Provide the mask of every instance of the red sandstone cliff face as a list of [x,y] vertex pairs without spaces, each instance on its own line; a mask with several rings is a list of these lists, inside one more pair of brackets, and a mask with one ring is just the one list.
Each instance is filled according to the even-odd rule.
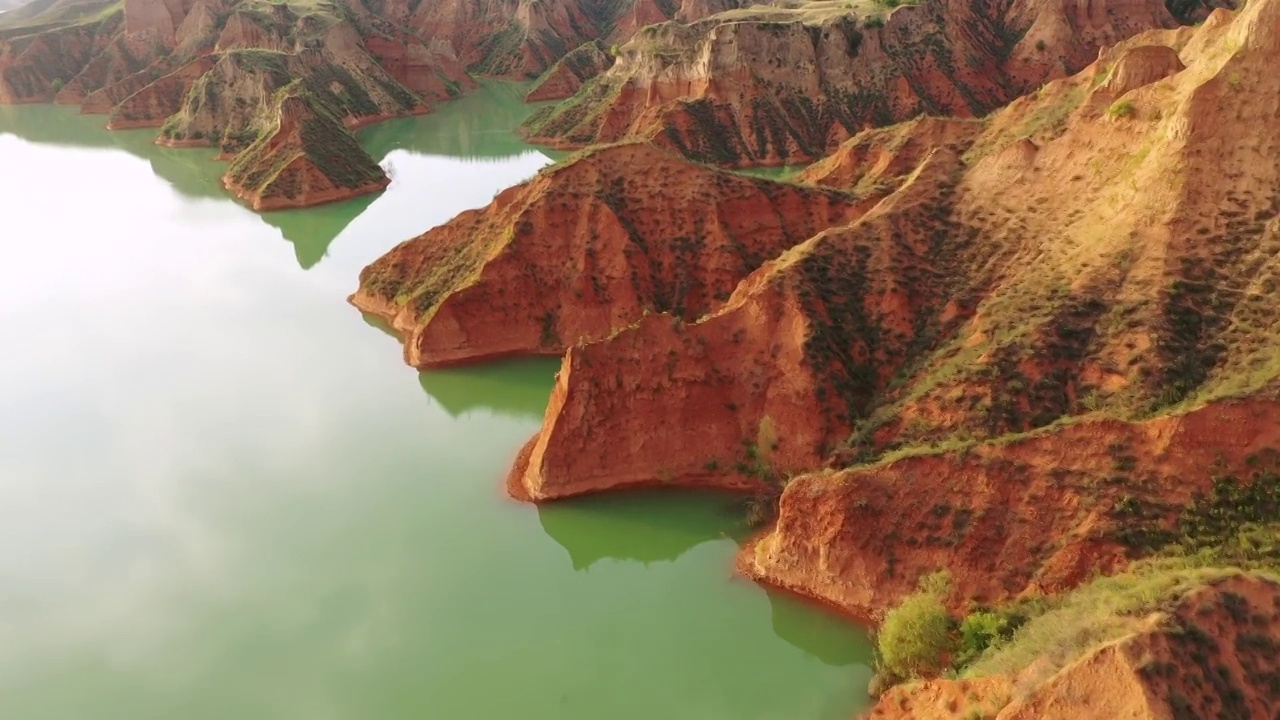
[[124,0],[125,32],[131,34],[152,33],[168,46],[176,42],[177,32],[194,4],[193,0]]
[[449,49],[443,48],[434,43],[424,43],[411,36],[401,35],[393,38],[372,37],[365,40],[365,46],[381,66],[401,84],[429,101],[445,100],[476,87],[475,83]]
[[1114,509],[1125,496],[1158,514],[1188,500],[1216,472],[1241,472],[1254,454],[1276,445],[1275,293],[1280,252],[1280,168],[1269,159],[1280,155],[1279,82],[1263,68],[1280,48],[1280,1],[1260,0],[1236,16],[1218,11],[1200,28],[1148,33],[1107,52],[1083,74],[1057,81],[980,123],[925,120],[857,137],[809,176],[827,183],[890,186],[865,195],[875,207],[787,251],[743,279],[728,302],[691,325],[654,315],[603,340],[573,347],[566,357],[542,429],[524,450],[509,482],[515,494],[540,500],[644,483],[740,486],[824,464],[861,465],[900,449],[909,459],[794,478],[782,496],[777,526],[741,558],[751,575],[868,616],[901,599],[923,573],[947,567],[957,579],[956,599],[998,600],[1029,590],[1055,592],[1127,560]]
[[259,211],[312,206],[380,191],[391,182],[380,167],[361,152],[354,138],[334,119],[312,105],[312,101],[298,95],[288,95],[279,102],[272,127],[233,162],[223,181],[229,191]]
[[580,46],[558,61],[541,76],[526,95],[526,102],[534,102],[563,99],[571,96],[577,92],[585,82],[601,74],[612,65],[613,59],[604,45],[598,41],[591,41]]
[[214,67],[214,60],[209,56],[202,56],[173,72],[145,85],[112,107],[107,129],[122,129],[160,126],[164,120],[179,110],[184,99],[197,81]]
[[[727,298],[737,282],[759,264],[822,228],[840,222],[858,210],[855,202],[844,193],[800,187],[690,166],[675,157],[642,143],[600,149],[544,172],[526,184],[502,192],[487,209],[469,211],[418,238],[403,243],[361,273],[361,289],[351,298],[360,309],[383,316],[405,336],[407,361],[420,368],[517,353],[558,354],[575,341],[605,337],[650,312],[670,312],[692,321]],[[501,321],[477,321],[481,315]]]
[[783,494],[777,526],[741,554],[740,567],[750,576],[818,598],[854,615],[872,619],[913,591],[919,578],[941,568],[952,571],[954,604],[1000,602],[1027,592],[1051,594],[1073,587],[1096,572],[1111,573],[1127,565],[1130,550],[1118,539],[1118,532],[1135,521],[1114,509],[1123,497],[1163,515],[1189,502],[1212,483],[1207,468],[1246,477],[1257,456],[1280,445],[1280,403],[1269,400],[1218,403],[1184,414],[1138,423],[1093,419],[1014,442],[976,445],[964,454],[936,453],[863,468],[806,475],[793,479]]
[[371,3],[371,9],[394,19],[403,15],[403,21],[423,36],[448,41],[466,67],[478,73],[523,79],[536,77],[569,51],[584,42],[602,36],[601,18],[588,16],[579,3],[560,0],[537,2],[530,0],[484,0],[478,3],[449,0],[439,3],[421,3],[412,11],[401,2]]
[[55,94],[54,83],[66,83],[73,80],[76,76],[119,30],[123,21],[122,14],[114,13],[99,23],[69,27],[38,34],[0,40],[0,103],[9,104],[51,101]]
[[615,66],[561,108],[534,117],[526,126],[532,140],[562,148],[630,137],[652,138],[696,159],[731,165],[767,165],[806,161],[825,155],[853,133],[926,113],[965,116],[983,115],[1048,80],[1079,70],[1095,58],[1099,48],[1143,30],[1177,24],[1159,0],[1119,0],[1106,4],[1028,0],[990,6],[966,0],[950,0],[895,10],[883,28],[866,27],[850,16],[818,21],[783,11],[718,15],[689,25],[670,23],[647,28],[625,45]]
[[[905,128],[892,158],[923,159],[916,168],[895,167],[891,195],[847,228],[828,231],[767,264],[739,287],[730,305],[687,329],[696,338],[721,335],[716,325],[737,326],[727,310],[741,302],[763,317],[799,304],[809,326],[710,354],[744,354],[765,365],[787,348],[802,349],[810,374],[793,374],[822,405],[821,413],[795,412],[805,425],[781,429],[778,435],[829,439],[806,448],[807,462],[857,462],[906,446],[1026,431],[1103,407],[1138,415],[1194,398],[1204,400],[1268,388],[1276,378],[1249,370],[1263,361],[1255,342],[1272,347],[1253,323],[1266,301],[1234,290],[1238,283],[1270,287],[1270,254],[1280,247],[1276,165],[1257,161],[1280,150],[1272,106],[1233,94],[1230,78],[1260,74],[1266,31],[1233,43],[1228,39],[1268,10],[1263,4],[1235,21],[1211,20],[1200,29],[1150,35],[1109,53],[1083,75],[1062,81],[990,118],[981,134],[962,125],[926,121]],[[722,402],[742,406],[757,384],[719,363],[713,368],[694,368],[662,394],[671,415],[650,413],[629,430],[634,435],[679,421],[681,394],[693,392],[711,370],[731,376]],[[580,447],[585,430],[614,411],[606,399],[613,376],[577,369],[566,391],[594,398],[601,411],[584,415],[578,432],[549,419],[539,443]],[[633,459],[617,472],[657,477],[661,470],[696,474],[707,458],[664,453],[643,464]],[[843,154],[814,172],[833,179],[842,161],[875,144],[874,134],[854,139]],[[1166,53],[1142,48],[1161,40],[1178,47],[1189,69],[1179,72]],[[609,340],[623,360],[631,346],[626,331]],[[914,146],[932,137],[946,143],[925,152]],[[1132,202],[1134,186],[1145,188],[1141,205]],[[764,418],[737,418],[745,428]],[[1227,196],[1236,209],[1218,205]],[[662,376],[656,364],[645,375]]]
[[[929,263],[952,229],[947,222],[918,217],[916,211],[946,202],[937,182],[948,174],[955,157],[933,156],[908,183],[916,192],[888,200],[847,227],[828,230],[787,251],[745,278],[726,305],[696,323],[682,327],[681,343],[667,352],[661,343],[640,340],[647,326],[624,330],[594,347],[581,348],[586,357],[613,358],[575,366],[573,349],[559,378],[566,395],[591,399],[588,405],[575,409],[574,422],[564,422],[550,410],[536,443],[548,455],[567,459],[553,474],[533,466],[521,479],[531,497],[550,498],[599,488],[611,480],[627,485],[632,477],[691,479],[702,485],[706,476],[736,479],[746,472],[779,477],[818,465],[847,434],[863,403],[896,373],[910,343],[910,334],[943,300],[941,283],[929,283],[939,270],[916,268]],[[660,427],[687,434],[686,408],[726,408],[724,414],[709,413],[697,423],[699,443],[664,444],[661,452],[592,464],[587,453],[574,458],[576,450],[590,445],[599,427],[611,427],[611,437],[645,438]],[[626,412],[632,394],[654,398],[644,412]],[[757,434],[760,427],[772,427],[773,439],[761,447]],[[629,383],[658,383],[662,387],[628,391]],[[628,384],[615,391],[620,375]],[[767,455],[762,466],[752,460]],[[706,350],[693,354],[691,344]]]

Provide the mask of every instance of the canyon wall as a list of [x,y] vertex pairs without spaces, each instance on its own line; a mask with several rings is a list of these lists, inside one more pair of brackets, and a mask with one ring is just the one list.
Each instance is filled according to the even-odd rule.
[[879,27],[851,13],[835,14],[764,8],[723,13],[689,24],[673,22],[646,28],[621,47],[617,63],[561,106],[536,114],[524,127],[531,140],[557,147],[577,147],[629,137],[645,137],[701,161],[737,166],[800,163],[822,157],[859,130],[908,119],[922,113],[964,116],[982,116],[1049,80],[1078,71],[1095,59],[1099,49],[1146,29],[1173,27],[1178,23],[1159,0],[1114,0],[1104,3],[1024,1],[991,4],[964,0],[946,0],[896,9]]

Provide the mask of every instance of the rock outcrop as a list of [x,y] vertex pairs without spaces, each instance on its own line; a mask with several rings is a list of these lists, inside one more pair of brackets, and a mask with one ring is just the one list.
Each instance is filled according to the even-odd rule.
[[[227,160],[251,145],[257,150],[227,175],[229,187],[261,209],[336,200],[386,187],[386,177],[351,137],[339,141],[328,132],[330,120],[346,132],[383,119],[427,112],[431,103],[451,98],[476,86],[447,43],[422,38],[353,0],[304,13],[287,4],[218,0],[127,0],[122,7],[72,22],[37,25],[0,33],[0,103],[50,101],[80,105],[82,112],[109,114],[108,128],[160,127],[159,143],[180,146],[216,146]],[[300,154],[278,178],[281,158]],[[304,142],[307,136],[319,133],[332,142]],[[303,128],[324,128],[309,135]],[[269,163],[251,169],[248,162]]]
[[75,78],[106,46],[112,37],[120,32],[124,21],[123,14],[115,10],[99,21],[41,32],[14,34],[8,37],[0,35],[0,103],[11,104],[52,101],[60,89]]
[[612,65],[613,59],[608,50],[600,41],[591,41],[580,46],[559,60],[540,77],[526,95],[526,102],[534,102],[564,99],[575,94],[585,82],[604,72]]
[[[738,436],[736,443],[707,443],[686,453],[608,443],[609,459],[557,471],[563,496],[604,483],[600,478],[665,477],[705,482],[709,465],[730,476],[766,418],[779,438],[776,475],[827,464],[849,465],[916,448],[975,442],[1055,425],[1100,410],[1131,420],[1237,396],[1275,391],[1277,377],[1265,359],[1275,349],[1266,307],[1280,234],[1277,154],[1280,144],[1271,78],[1244,88],[1244,78],[1264,75],[1275,0],[1262,0],[1233,19],[1220,11],[1200,28],[1156,32],[1115,48],[1078,76],[1054,83],[987,119],[981,132],[941,132],[951,124],[923,121],[901,129],[899,152],[923,160],[908,172],[892,169],[895,191],[849,225],[821,233],[750,274],[725,304],[669,341],[678,363],[668,370],[661,343],[638,342],[661,317],[581,351],[592,363],[579,364],[576,347],[566,359],[556,393],[583,399],[570,425],[550,410],[536,445],[550,456],[567,456],[591,444],[593,428],[612,427],[611,437],[643,438],[677,424],[686,414],[685,400],[718,383],[718,404],[735,407],[735,414],[698,424],[703,437]],[[1106,78],[1141,58],[1157,58],[1158,72],[1133,74],[1155,80],[1117,96]],[[777,317],[777,327],[729,348],[718,344],[746,325]],[[910,153],[912,132],[939,136],[944,145]],[[1148,45],[1178,49],[1185,71],[1165,62]],[[653,395],[653,406],[633,416],[626,411],[634,395]],[[716,347],[714,364],[700,363],[687,347]],[[545,474],[533,467],[525,476],[527,487],[545,487]],[[850,141],[850,156],[875,138],[863,135]],[[770,407],[764,400],[773,396],[801,399]],[[617,368],[631,368],[619,392]],[[779,359],[801,356],[793,370]]]
[[560,354],[577,341],[602,339],[642,318],[647,313],[670,313],[691,322],[727,299],[737,282],[766,260],[825,227],[843,222],[859,209],[847,193],[774,182],[693,165],[646,144],[625,144],[592,151],[545,171],[523,185],[503,191],[487,208],[468,212],[394,249],[361,273],[361,287],[351,300],[361,309],[380,316],[404,336],[407,362],[422,368],[515,354]]
[[538,113],[524,127],[531,140],[557,147],[577,147],[629,137],[649,138],[697,160],[733,166],[777,165],[808,161],[831,152],[842,141],[864,129],[908,119],[922,113],[979,117],[1050,80],[1079,70],[1095,59],[1099,49],[1146,29],[1175,27],[1176,21],[1159,0],[1118,0],[1106,3],[1021,1],[990,5],[967,0],[946,0],[896,9],[880,27],[848,13],[834,15],[828,10],[755,8],[718,14],[690,24],[672,22],[645,28],[621,48],[616,64],[558,107]]
[[275,113],[274,124],[253,143],[236,157],[223,179],[227,189],[259,211],[308,206],[344,199],[382,190],[391,182],[382,169],[362,152],[353,136],[346,132],[338,118],[332,116],[321,103],[307,96],[300,86],[285,90]]
[[791,481],[781,499],[777,525],[742,553],[738,567],[748,576],[813,596],[856,617],[875,618],[915,589],[917,579],[942,567],[951,572],[953,608],[967,603],[994,604],[1026,594],[1051,595],[1071,588],[1095,574],[1123,570],[1136,550],[1130,533],[1147,515],[1160,520],[1210,489],[1213,477],[1203,469],[1213,466],[1216,474],[1246,477],[1261,457],[1280,445],[1280,401],[1259,400],[1214,404],[1187,413],[1135,423],[1106,419],[1091,419],[1017,440],[975,444],[963,453],[933,452],[865,467],[803,475]]

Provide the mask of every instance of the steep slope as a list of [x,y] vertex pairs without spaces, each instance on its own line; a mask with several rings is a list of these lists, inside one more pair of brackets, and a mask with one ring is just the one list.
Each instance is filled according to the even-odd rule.
[[366,4],[372,12],[412,28],[421,36],[446,42],[456,51],[458,59],[472,72],[523,79],[535,78],[571,50],[585,42],[602,36],[604,24],[608,22],[608,11],[589,3],[571,2],[567,0],[483,0],[479,2],[459,0],[427,3],[408,0],[372,0]]
[[749,178],[705,167],[692,167],[676,157],[645,144],[625,144],[592,151],[543,172],[525,184],[504,191],[485,209],[465,212],[453,220],[395,248],[361,273],[361,287],[351,300],[364,311],[380,315],[405,336],[407,362],[422,368],[517,353],[560,354],[574,341],[600,339],[652,312],[669,312],[690,322],[725,300],[736,283],[765,260],[823,228],[852,216],[858,206],[849,194]]
[[[1280,247],[1279,78],[1266,70],[1280,47],[1280,1],[1257,0],[1237,16],[1219,10],[1200,27],[1146,34],[1106,52],[1081,75],[1055,82],[958,136],[936,120],[859,136],[817,175],[837,180],[840,163],[888,136],[900,140],[897,152],[923,158],[911,172],[882,174],[895,189],[873,209],[782,254],[745,278],[725,305],[692,325],[655,314],[603,341],[569,349],[541,430],[513,473],[519,494],[545,499],[662,479],[671,483],[743,485],[753,478],[780,486],[792,475],[828,464],[851,471],[795,477],[782,494],[777,525],[742,560],[754,576],[868,615],[896,601],[924,569],[951,567],[969,596],[1004,597],[1034,586],[1065,587],[1140,550],[1109,536],[1108,508],[1164,507],[1209,482],[1208,465],[1239,473],[1273,438],[1278,342],[1274,272]],[[908,153],[916,136],[945,144]]]
[[585,82],[597,76],[609,68],[614,61],[601,41],[591,41],[580,46],[563,57],[542,74],[526,95],[526,102],[533,102],[564,99],[576,93]]
[[34,31],[24,28],[6,31],[0,29],[0,103],[9,104],[52,101],[55,95],[103,50],[112,37],[120,33],[124,22],[123,12],[117,8],[105,14],[101,19],[42,31]]
[[[1280,584],[1270,575],[1242,574],[1239,570],[1153,571],[1145,584],[1157,602],[1133,602],[1135,617],[1108,617],[1102,607],[1091,612],[1094,617],[1113,626],[1113,639],[1088,648],[1044,647],[1040,659],[1014,673],[936,681],[891,690],[867,715],[874,720],[959,720],[966,717],[985,717],[997,720],[1069,720],[1099,716],[1155,720],[1189,720],[1214,717],[1271,718],[1280,708],[1280,675],[1274,667],[1275,654],[1280,645],[1280,623],[1275,609],[1280,605]],[[1081,655],[1061,668],[1052,654]],[[1111,583],[1121,592],[1129,590],[1123,581]]]
[[1105,3],[1016,0],[993,4],[964,0],[941,0],[895,10],[881,26],[819,1],[782,10],[763,7],[722,13],[687,25],[674,22],[646,28],[621,48],[616,64],[561,105],[541,111],[525,124],[532,141],[559,147],[573,147],[639,136],[667,145],[696,160],[729,165],[775,165],[811,160],[831,152],[841,141],[863,129],[907,119],[922,113],[968,116],[984,114],[1051,79],[1079,70],[1095,59],[1098,49],[1147,29],[1175,26],[1176,21],[1159,0],[1115,0]]
[[386,187],[390,181],[381,168],[363,153],[353,137],[345,131],[339,120],[328,113],[297,83],[281,92],[273,126],[236,157],[223,179],[227,189],[259,211],[313,205],[377,191]]

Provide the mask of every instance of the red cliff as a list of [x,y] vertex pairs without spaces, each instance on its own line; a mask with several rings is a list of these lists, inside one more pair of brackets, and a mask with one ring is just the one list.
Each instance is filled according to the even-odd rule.
[[575,147],[629,137],[651,138],[697,160],[737,166],[786,164],[812,160],[831,152],[841,141],[866,128],[901,121],[923,113],[979,117],[1051,79],[1077,71],[1092,61],[1100,48],[1144,30],[1177,25],[1159,0],[1112,0],[1104,4],[1029,0],[990,6],[968,0],[947,0],[896,9],[880,27],[848,14],[762,7],[721,13],[691,24],[669,23],[648,27],[621,48],[617,64],[560,107],[536,115],[525,126],[531,140],[559,147]]
[[501,193],[487,208],[467,212],[420,237],[403,243],[361,273],[361,288],[351,299],[360,308],[384,317],[405,336],[407,360],[420,368],[519,353],[558,354],[577,341],[606,337],[650,312],[670,312],[691,321],[725,300],[738,281],[765,260],[818,231],[853,215],[857,204],[844,193],[773,182],[692,165],[645,144],[628,144],[595,150],[543,172],[529,182]]

